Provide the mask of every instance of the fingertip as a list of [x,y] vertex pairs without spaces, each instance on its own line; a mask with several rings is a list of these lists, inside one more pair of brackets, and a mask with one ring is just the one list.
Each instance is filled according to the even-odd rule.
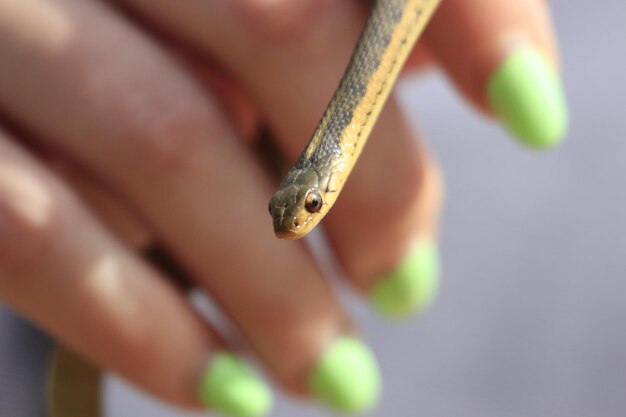
[[273,400],[271,391],[266,384],[253,374],[244,361],[232,354],[225,351],[215,353],[203,372],[198,391],[199,397],[203,405],[224,415],[235,417],[261,417],[266,415],[271,411]]
[[532,46],[526,45],[515,49],[492,74],[487,84],[486,92],[490,108],[508,130],[525,145],[538,149],[552,148],[562,141],[567,131],[568,119],[567,104],[561,83],[557,74],[544,57]]
[[427,43],[434,56],[449,74],[458,88],[475,106],[486,114],[495,116],[512,135],[531,148],[542,149],[554,147],[562,141],[567,131],[568,119],[565,95],[559,75],[555,43],[547,8],[543,1],[507,2],[449,0],[443,3],[425,35]]
[[328,347],[309,374],[309,388],[314,398],[321,403],[336,411],[347,413],[361,413],[372,409],[378,401],[381,389],[380,371],[376,360],[370,348],[359,340],[352,337],[341,337]]
[[372,288],[370,295],[370,300],[374,308],[384,315],[398,318],[407,316],[412,313],[422,311],[429,307],[435,299],[439,287],[440,265],[439,254],[436,244],[429,240],[422,240],[415,244],[403,261],[386,274],[382,275]]

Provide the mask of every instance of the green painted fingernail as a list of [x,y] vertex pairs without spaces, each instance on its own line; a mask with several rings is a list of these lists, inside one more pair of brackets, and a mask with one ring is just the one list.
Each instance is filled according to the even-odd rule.
[[437,293],[439,282],[439,256],[437,246],[430,242],[422,241],[417,243],[413,249],[402,263],[394,270],[381,278],[374,287],[370,295],[373,306],[385,315],[397,317],[404,316],[414,311],[424,309],[432,303]]
[[313,396],[320,402],[337,411],[344,412],[362,412],[371,409],[377,402],[380,391],[380,377],[377,362],[372,352],[364,343],[357,339],[349,337],[342,337],[334,342],[322,356],[309,376],[309,388]]
[[272,395],[268,387],[254,375],[248,366],[240,359],[228,352],[218,352],[213,357],[207,367],[200,383],[199,393],[202,403],[207,407],[225,415],[237,417],[254,417],[267,415],[272,406]]
[[489,103],[493,111],[510,131],[527,145],[537,148],[546,148],[554,146],[562,140],[567,130],[568,121],[567,106],[561,83],[558,76],[554,70],[537,50],[528,46],[522,46],[510,54],[490,78],[487,88],[487,95]]

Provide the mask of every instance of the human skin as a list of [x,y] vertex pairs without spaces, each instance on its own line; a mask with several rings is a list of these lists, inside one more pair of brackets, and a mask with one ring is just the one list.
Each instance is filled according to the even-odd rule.
[[[229,1],[119,0],[115,2],[75,0],[0,0],[0,299],[98,365],[117,373],[160,398],[186,407],[220,406],[198,396],[198,383],[215,352],[236,351],[188,303],[183,293],[142,258],[141,252],[154,243],[166,247],[199,288],[209,294],[233,322],[275,383],[287,391],[327,402],[311,386],[309,377],[326,349],[343,336],[356,331],[303,243],[278,241],[274,236],[266,206],[275,184],[253,151],[260,125],[269,127],[286,162],[295,160],[309,138],[342,73],[368,10],[361,2],[324,0],[235,0]],[[323,223],[328,242],[349,284],[384,311],[393,314],[394,292],[376,290],[381,282],[395,279],[394,272],[419,247],[435,248],[442,187],[437,166],[405,119],[396,100],[391,97],[339,201]],[[444,0],[406,67],[410,70],[438,64],[474,108],[511,126],[509,109],[526,109],[524,91],[547,71],[558,70],[554,41],[543,0]],[[549,130],[544,115],[562,114],[557,100],[523,119],[541,134],[515,132],[525,143],[546,148],[559,140],[563,130]],[[509,80],[506,62],[522,48],[540,57],[539,72]],[[406,304],[418,310],[431,300]]]

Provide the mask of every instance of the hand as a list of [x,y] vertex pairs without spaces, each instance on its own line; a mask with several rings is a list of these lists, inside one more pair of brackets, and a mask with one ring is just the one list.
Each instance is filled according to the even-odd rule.
[[[287,161],[293,161],[302,149],[335,88],[367,12],[358,1],[276,1],[244,0],[222,1],[123,0],[117,2],[74,0],[24,0],[0,2],[0,115],[4,128],[0,136],[0,296],[10,305],[91,360],[170,402],[192,407],[206,406],[231,415],[261,415],[270,407],[269,391],[231,354],[232,348],[196,313],[182,293],[139,255],[153,241],[165,246],[199,286],[228,314],[277,384],[294,393],[309,396],[336,409],[355,412],[371,406],[376,397],[379,376],[370,350],[354,336],[354,329],[304,245],[275,239],[266,206],[274,186],[252,150],[259,125],[268,125]],[[386,315],[402,315],[428,306],[437,288],[437,219],[442,191],[436,165],[417,142],[393,97],[389,102],[341,198],[324,222],[329,243],[348,281]],[[565,105],[553,70],[558,65],[543,1],[445,0],[415,53],[414,66],[435,58],[475,107],[500,118],[520,139],[534,146],[549,146],[560,140],[566,126]]]

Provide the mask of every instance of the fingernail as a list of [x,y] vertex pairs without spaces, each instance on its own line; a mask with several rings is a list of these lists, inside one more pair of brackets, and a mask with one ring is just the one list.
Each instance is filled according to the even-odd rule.
[[217,352],[210,361],[201,379],[199,390],[199,395],[202,402],[206,407],[225,415],[236,417],[258,417],[266,415],[272,407],[272,394],[268,387],[254,375],[248,366],[239,358],[228,352]]
[[418,241],[403,262],[392,271],[380,278],[371,292],[370,299],[373,306],[384,315],[395,317],[405,316],[415,311],[423,310],[431,304],[436,295],[439,283],[439,253],[436,245],[429,241]]
[[336,340],[324,353],[310,374],[308,383],[310,391],[313,397],[335,411],[357,413],[369,410],[376,404],[380,391],[380,376],[377,362],[371,350],[360,340],[350,337],[343,337]]
[[560,143],[566,133],[568,123],[567,106],[561,82],[556,72],[536,49],[530,46],[524,45],[516,48],[493,73],[487,85],[487,97],[492,110],[509,130],[524,143],[529,146],[537,148],[548,148]]

